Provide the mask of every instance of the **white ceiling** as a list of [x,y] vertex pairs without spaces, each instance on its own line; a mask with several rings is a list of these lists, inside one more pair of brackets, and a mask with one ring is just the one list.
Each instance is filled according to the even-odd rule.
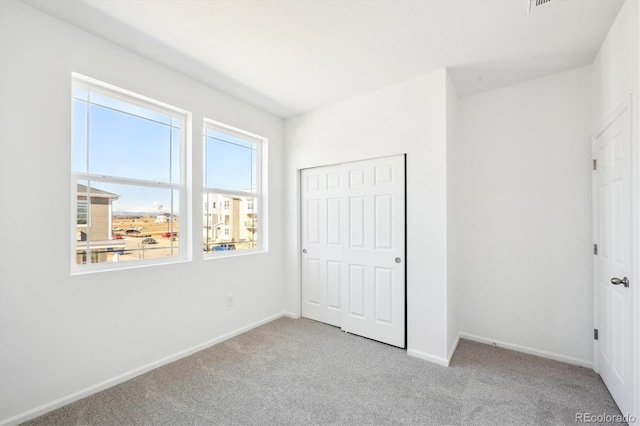
[[619,9],[623,0],[554,0],[527,13],[527,0],[321,1],[284,1],[100,0],[23,0],[32,6],[282,117],[289,117],[449,66],[460,97],[591,64]]

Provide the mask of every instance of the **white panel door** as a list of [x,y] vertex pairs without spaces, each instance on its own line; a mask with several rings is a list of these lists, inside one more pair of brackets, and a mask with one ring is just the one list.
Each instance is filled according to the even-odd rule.
[[303,170],[301,174],[301,234],[304,250],[302,257],[302,316],[340,327],[342,306],[341,295],[342,236],[340,232],[341,212],[341,168],[339,165]]
[[395,156],[345,164],[342,165],[343,194],[342,234],[344,243],[342,253],[344,269],[342,328],[346,331],[400,347],[405,347],[405,187],[404,156]]
[[301,174],[302,300],[302,316],[342,327],[345,331],[401,347],[405,347],[405,191],[404,156],[397,156],[304,170]]
[[628,283],[631,277],[632,264],[631,223],[631,133],[629,104],[624,104],[595,137],[594,146],[596,151],[597,169],[594,176],[596,192],[596,221],[598,252],[596,258],[596,298],[599,302],[600,321],[597,361],[600,375],[617,403],[622,413],[632,413],[632,306],[631,289]]

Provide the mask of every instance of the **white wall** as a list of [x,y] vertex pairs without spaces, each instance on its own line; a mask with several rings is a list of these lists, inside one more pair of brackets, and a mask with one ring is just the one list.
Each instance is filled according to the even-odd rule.
[[446,174],[445,69],[437,72],[404,82],[322,109],[290,119],[285,122],[286,151],[285,156],[286,237],[285,246],[287,310],[300,314],[300,268],[298,173],[299,169],[402,153],[407,153],[407,245],[408,349],[410,354],[441,363],[447,364],[447,235]]
[[459,105],[457,180],[459,297],[460,327],[463,337],[468,337],[587,366],[592,362],[592,255],[591,226],[590,71],[588,67],[461,99]]
[[[640,107],[640,2],[628,0],[623,5],[598,54],[592,66],[593,78],[593,110],[590,128],[594,131],[600,127],[619,105],[623,103],[630,93],[633,93],[632,117],[633,121],[632,144],[632,162],[633,226],[633,255],[634,263],[631,280],[636,285],[631,287],[635,305],[633,331],[635,337],[634,348],[634,410],[636,419],[640,419],[640,288],[637,283],[640,283],[640,143],[639,137]],[[598,327],[598,319],[596,315],[594,326]]]
[[458,142],[457,138],[458,128],[458,96],[454,85],[449,75],[447,75],[446,84],[446,156],[447,178],[447,276],[448,280],[447,287],[447,322],[447,346],[448,360],[452,357],[458,342],[459,326],[458,319],[459,315],[458,306],[458,279],[460,266],[458,262],[458,208],[456,195],[458,190]]
[[[84,394],[154,363],[281,313],[284,307],[282,242],[283,220],[283,163],[282,120],[39,12],[21,3],[2,1],[0,17],[1,160],[0,249],[0,368],[1,422],[25,418]],[[269,206],[270,253],[202,261],[200,240],[193,241],[194,258],[192,262],[76,276],[70,276],[70,129],[70,78],[73,70],[193,112],[193,182],[202,182],[201,127],[203,115],[269,138]],[[196,183],[193,193],[193,210],[201,210],[201,191]],[[203,214],[194,214],[194,236],[198,236]],[[235,307],[226,308],[226,294],[235,294]]]

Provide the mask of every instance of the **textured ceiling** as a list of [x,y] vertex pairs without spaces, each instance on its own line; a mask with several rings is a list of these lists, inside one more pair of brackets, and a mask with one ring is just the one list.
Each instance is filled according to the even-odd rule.
[[622,0],[554,0],[527,13],[527,0],[327,1],[237,1],[143,0],[133,1],[23,0],[34,7],[280,116],[289,117],[445,67],[449,68],[459,94],[464,96],[520,82],[591,63],[622,4]]

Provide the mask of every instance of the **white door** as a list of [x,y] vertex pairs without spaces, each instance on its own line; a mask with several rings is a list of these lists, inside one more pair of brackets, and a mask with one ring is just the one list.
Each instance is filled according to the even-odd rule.
[[346,164],[342,165],[343,189],[343,212],[342,225],[344,237],[343,251],[344,273],[342,328],[346,331],[404,348],[405,340],[405,231],[404,155]]
[[631,219],[631,138],[630,113],[629,103],[625,103],[595,136],[594,145],[596,160],[595,182],[596,218],[596,236],[598,247],[595,272],[596,280],[595,299],[599,309],[599,328],[597,361],[599,372],[622,413],[632,413],[632,352],[633,348],[632,331],[632,301],[630,285],[638,285],[630,282],[632,266]]
[[301,174],[302,278],[302,316],[339,326],[346,331],[396,346],[405,347],[405,185],[404,156],[396,156],[303,170]]
[[303,170],[301,174],[301,234],[303,250],[302,259],[302,316],[340,327],[342,303],[341,299],[342,237],[340,233],[341,201],[341,167],[337,165]]

